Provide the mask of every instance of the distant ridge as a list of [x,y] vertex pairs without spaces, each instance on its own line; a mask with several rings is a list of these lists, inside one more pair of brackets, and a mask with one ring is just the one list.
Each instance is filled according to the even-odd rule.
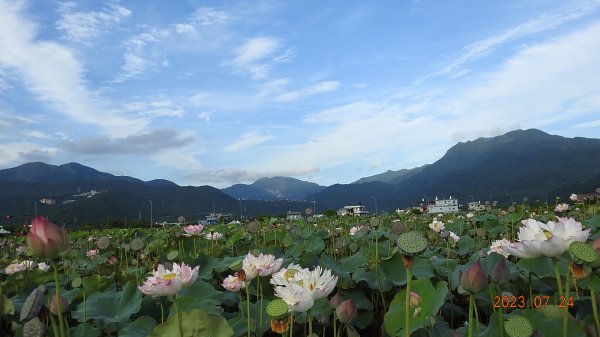
[[261,178],[249,185],[245,184],[238,184],[222,189],[226,193],[234,198],[238,198],[256,200],[305,200],[307,195],[318,192],[326,188],[317,184],[289,177],[275,176],[277,177]]
[[[593,191],[600,176],[600,139],[592,139],[579,137],[569,138],[553,135],[534,129],[512,131],[500,136],[488,138],[479,138],[473,141],[461,142],[450,148],[442,158],[411,176],[394,185],[374,187],[369,195],[365,195],[353,185],[334,185],[308,197],[333,208],[340,207],[349,199],[367,202],[370,197],[376,197],[380,209],[392,210],[398,207],[405,207],[427,198],[455,196],[465,203],[471,200],[487,200],[491,199],[503,202],[522,202],[524,197],[530,201],[543,200],[559,195],[568,197],[567,193]],[[337,195],[344,197],[333,198]]]

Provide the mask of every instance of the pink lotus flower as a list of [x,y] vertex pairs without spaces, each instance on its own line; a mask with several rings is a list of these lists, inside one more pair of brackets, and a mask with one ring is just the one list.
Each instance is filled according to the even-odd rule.
[[238,277],[233,275],[229,275],[228,277],[223,280],[222,286],[227,290],[233,292],[238,292],[245,286],[245,282],[243,281]]
[[93,249],[86,252],[86,256],[91,259],[92,259],[98,256],[99,254],[99,253],[98,249]]
[[24,265],[21,263],[10,263],[5,269],[5,274],[10,275],[14,274],[14,273],[22,271],[26,269],[25,265]]
[[40,216],[38,216],[32,221],[32,225],[27,236],[28,245],[33,255],[42,258],[56,258],[61,253],[67,251],[70,247],[69,235],[64,227],[59,227]]
[[563,204],[558,204],[554,209],[555,212],[564,212],[568,210],[569,209],[569,205],[565,203],[561,203]]
[[197,235],[201,235],[202,232],[204,228],[204,225],[198,224],[199,225],[194,225],[184,226],[183,229],[185,233],[184,235],[190,237],[188,236]]
[[182,289],[196,282],[199,265],[192,269],[191,267],[183,263],[180,265],[174,262],[172,271],[164,268],[162,264],[158,265],[157,269],[152,271],[152,276],[148,277],[139,288],[142,293],[153,296],[167,296],[176,294]]

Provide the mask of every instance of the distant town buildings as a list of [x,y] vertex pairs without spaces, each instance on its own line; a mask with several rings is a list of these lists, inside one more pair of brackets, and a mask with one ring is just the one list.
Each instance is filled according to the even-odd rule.
[[56,200],[51,198],[43,198],[39,200],[42,204],[50,205],[54,205],[56,204]]
[[303,218],[302,213],[303,212],[297,211],[288,211],[286,217],[287,220],[298,220]]
[[468,204],[468,210],[471,211],[480,211],[489,210],[493,207],[488,203],[490,202],[486,202],[485,204],[482,204],[480,201],[476,202],[473,201]]
[[453,199],[451,195],[448,199],[444,199],[440,200],[436,197],[434,203],[429,203],[427,206],[427,213],[455,213],[459,211],[458,199]]
[[97,194],[101,193],[99,192],[98,192],[94,189],[87,192],[86,192],[74,195],[76,197],[85,197],[90,198]]
[[368,210],[367,212],[364,206],[359,203],[358,205],[345,206],[337,211],[337,214],[340,216],[348,215],[357,216],[365,216],[369,214]]

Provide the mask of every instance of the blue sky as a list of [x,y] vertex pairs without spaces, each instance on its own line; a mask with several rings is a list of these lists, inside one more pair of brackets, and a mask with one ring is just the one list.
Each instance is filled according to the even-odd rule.
[[568,137],[600,137],[600,1],[240,1],[0,1],[0,169],[32,161],[60,164],[75,161],[106,172],[145,179],[165,178],[182,185],[211,185],[222,188],[238,182],[250,183],[263,176],[291,176],[321,184],[349,183],[365,176],[435,162],[456,142],[498,135],[517,128],[533,128]]

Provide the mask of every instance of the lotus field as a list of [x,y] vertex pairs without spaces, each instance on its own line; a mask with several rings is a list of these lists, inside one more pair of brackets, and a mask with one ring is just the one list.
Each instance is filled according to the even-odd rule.
[[260,219],[241,224],[199,225],[98,230],[67,230],[42,217],[34,218],[27,236],[0,238],[0,336],[67,336],[78,337],[111,336],[290,336],[422,336],[599,337],[598,292],[600,288],[600,208],[597,200],[576,203],[557,204],[555,208],[519,205],[482,212],[435,215],[413,211],[377,217],[307,217],[302,220]]

